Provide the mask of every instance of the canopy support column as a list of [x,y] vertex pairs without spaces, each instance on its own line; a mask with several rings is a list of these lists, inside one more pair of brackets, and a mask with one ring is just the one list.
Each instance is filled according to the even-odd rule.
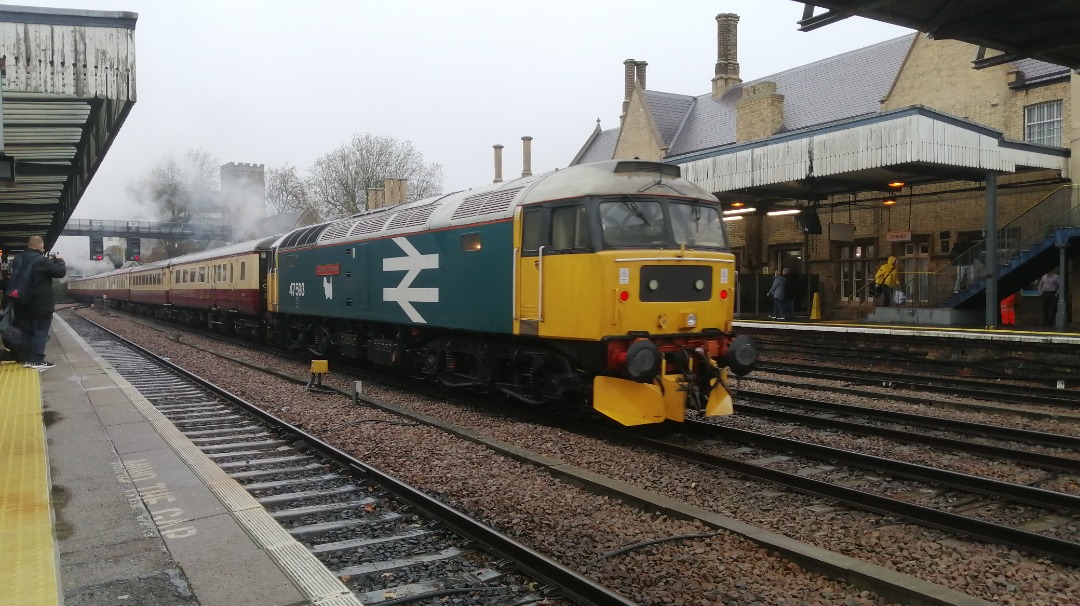
[[997,254],[998,250],[997,239],[997,188],[996,173],[989,170],[986,174],[986,186],[985,239],[986,251],[984,272],[986,288],[985,293],[985,325],[989,328],[997,328],[999,324],[999,302],[996,276],[998,265]]

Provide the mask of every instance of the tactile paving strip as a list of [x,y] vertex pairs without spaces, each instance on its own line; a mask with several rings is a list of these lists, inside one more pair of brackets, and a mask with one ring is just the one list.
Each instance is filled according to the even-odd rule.
[[0,604],[31,604],[47,606],[59,603],[59,591],[50,497],[50,483],[44,427],[42,417],[39,371],[5,362],[0,368],[0,552],[3,556],[3,563],[0,567]]

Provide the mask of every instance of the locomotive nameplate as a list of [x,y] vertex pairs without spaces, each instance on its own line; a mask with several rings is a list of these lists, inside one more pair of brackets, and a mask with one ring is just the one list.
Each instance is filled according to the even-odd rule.
[[340,264],[323,264],[321,265],[316,265],[315,272],[317,276],[334,276],[340,274]]

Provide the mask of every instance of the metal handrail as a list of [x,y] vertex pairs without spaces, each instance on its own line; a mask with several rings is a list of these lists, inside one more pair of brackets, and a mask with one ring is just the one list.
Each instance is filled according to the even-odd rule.
[[[1080,226],[1080,185],[1064,185],[1054,190],[1026,209],[998,230],[998,267],[993,269],[995,276],[1000,276],[1003,268],[1009,261],[1053,233],[1053,229],[1070,226]],[[899,271],[902,278],[898,289],[916,295],[908,297],[902,305],[890,301],[890,306],[917,307],[940,307],[956,292],[963,291],[978,285],[984,280],[986,239],[971,242],[968,250],[935,270],[924,272]],[[1018,238],[1009,237],[1017,231],[1022,235]],[[872,297],[867,300],[876,303]],[[863,287],[868,288],[872,281]]]

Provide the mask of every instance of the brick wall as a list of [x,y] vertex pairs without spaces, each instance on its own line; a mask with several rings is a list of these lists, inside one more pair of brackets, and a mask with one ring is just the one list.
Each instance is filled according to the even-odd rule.
[[951,40],[933,40],[918,36],[892,89],[882,105],[883,111],[917,105],[931,107],[1003,132],[1007,138],[1018,140],[1024,139],[1024,106],[1055,100],[1063,100],[1063,132],[1068,133],[1071,126],[1069,82],[1064,82],[1020,90],[1009,89],[1009,83],[1015,79],[1013,63],[977,70],[971,67],[978,47],[967,43]]
[[662,160],[667,151],[662,147],[663,143],[658,134],[654,122],[643,101],[644,96],[640,87],[635,87],[631,95],[627,111],[622,123],[614,155],[615,159],[625,159],[638,158],[643,160],[658,161]]
[[777,93],[777,88],[774,82],[768,81],[746,86],[742,90],[742,96],[736,107],[736,142],[744,142],[763,139],[776,134],[783,125],[783,108],[784,96]]

